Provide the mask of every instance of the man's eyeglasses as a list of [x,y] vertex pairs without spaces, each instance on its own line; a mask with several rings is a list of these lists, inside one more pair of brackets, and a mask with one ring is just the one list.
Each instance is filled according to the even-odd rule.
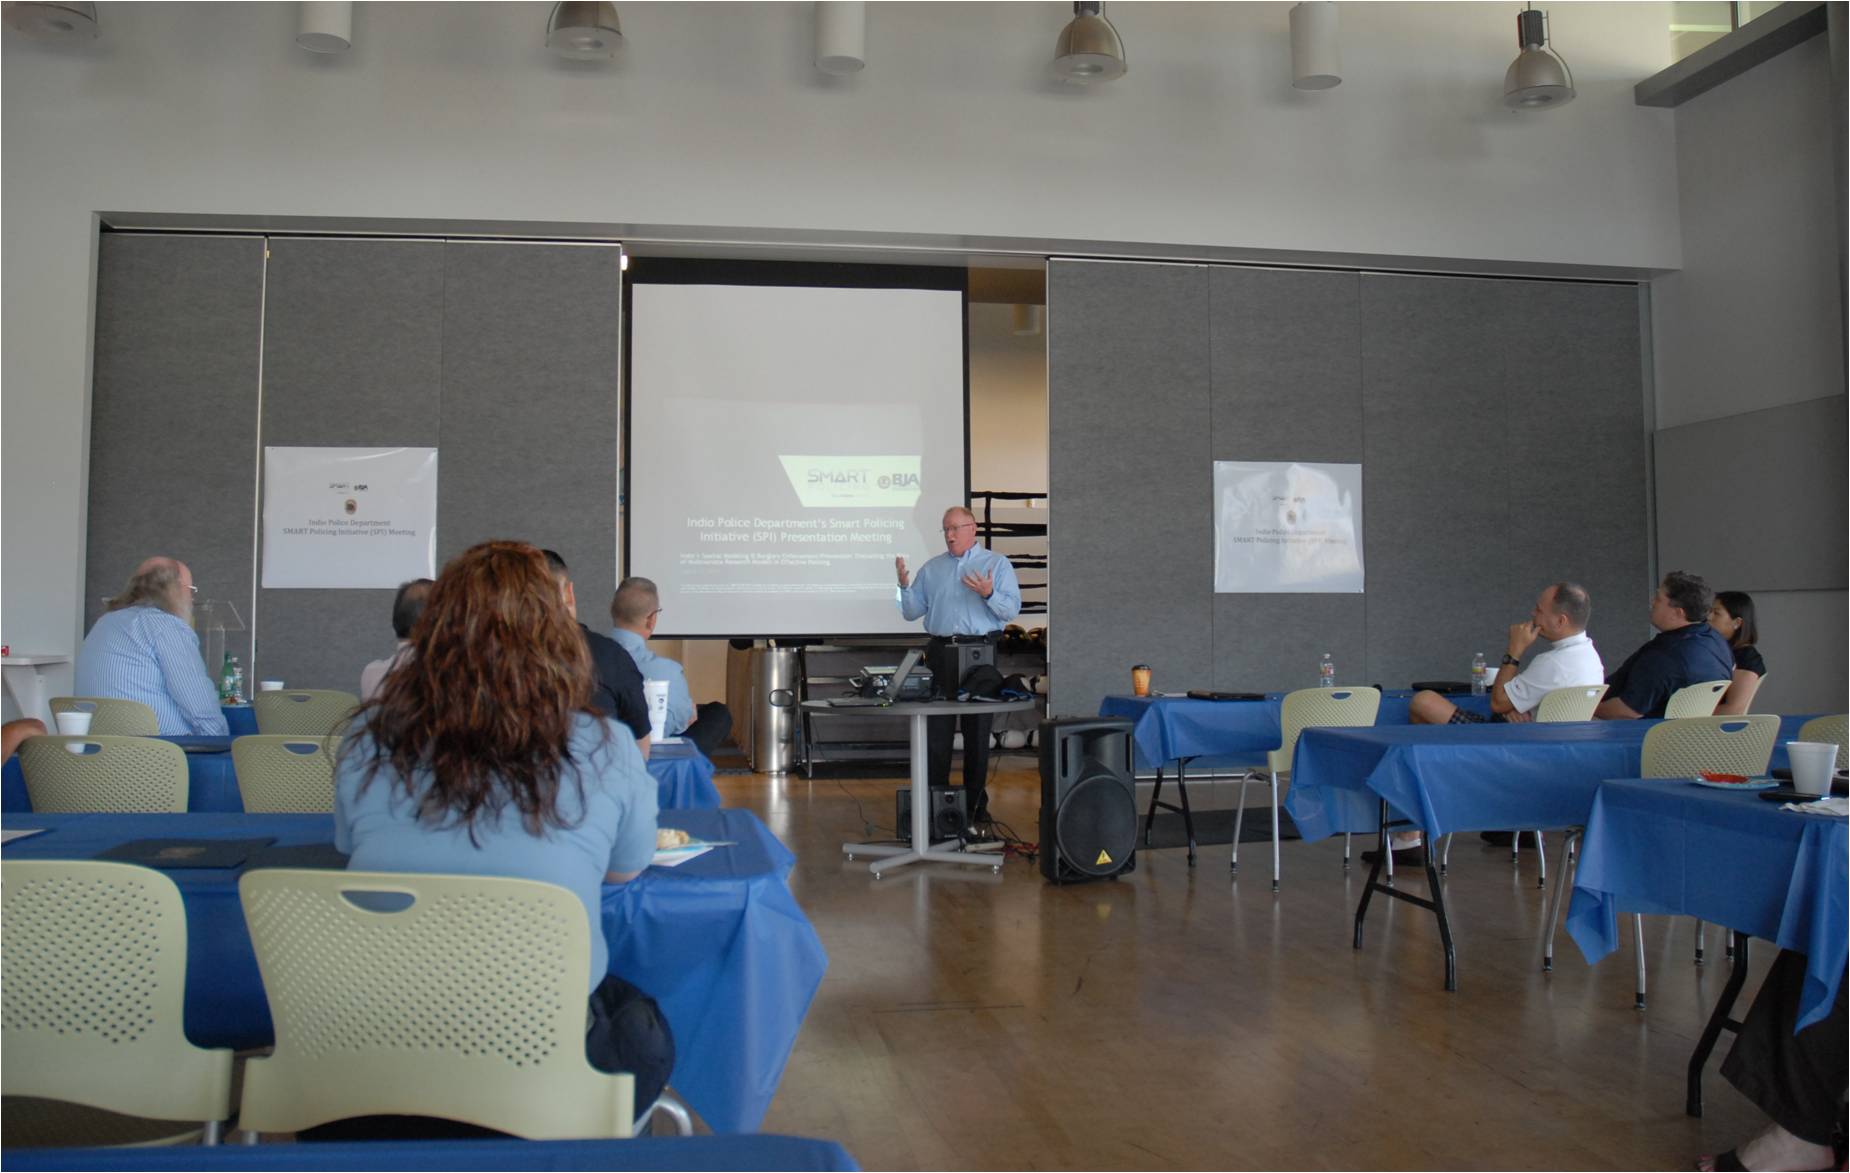
[[966,522],[951,526],[943,527],[941,532],[948,535],[956,533],[966,528],[975,528],[975,522]]
[[192,595],[197,596],[198,592],[198,587],[193,584],[188,584],[188,588]]

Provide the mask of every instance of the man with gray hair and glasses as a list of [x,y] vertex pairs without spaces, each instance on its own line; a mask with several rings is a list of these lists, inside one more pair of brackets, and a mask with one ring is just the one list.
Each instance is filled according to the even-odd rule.
[[123,592],[108,602],[108,610],[91,629],[75,660],[75,690],[79,696],[125,699],[139,702],[154,710],[160,735],[229,735],[215,688],[205,668],[192,622],[195,588],[188,566],[171,557],[150,557],[137,568]]

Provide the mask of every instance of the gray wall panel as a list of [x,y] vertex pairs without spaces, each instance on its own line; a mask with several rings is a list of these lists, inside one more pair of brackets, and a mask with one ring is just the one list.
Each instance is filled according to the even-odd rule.
[[571,565],[582,617],[594,630],[608,630],[608,606],[615,589],[618,426],[619,251],[614,248],[456,243],[446,245],[441,501],[446,523],[439,533],[439,562],[488,537],[518,538],[556,549]]
[[[437,446],[440,438],[444,245],[434,242],[365,240],[278,239],[271,242],[264,340],[263,441],[266,446]],[[258,602],[258,668],[261,676],[299,686],[356,690],[361,667],[391,649],[390,590],[290,590],[260,590]],[[439,536],[446,518],[442,496],[451,461],[439,458]]]
[[1211,641],[1204,637],[1211,621],[1211,520],[1200,507],[1209,500],[1207,271],[1200,267],[1053,261],[1049,266],[1050,495],[1055,506],[1050,533],[1051,607],[1061,618],[1050,630],[1051,713],[1093,714],[1104,694],[1127,689],[1131,664],[1150,663],[1159,688],[1192,687],[1212,677]]
[[1506,450],[1511,502],[1510,623],[1526,614],[1541,586],[1563,579],[1578,581],[1590,590],[1595,607],[1590,632],[1610,668],[1650,636],[1646,602],[1650,593],[1645,465],[1646,438],[1642,416],[1639,292],[1635,287],[1533,282],[1508,282],[1503,297],[1511,312],[1512,336],[1523,340],[1506,355],[1512,445]]
[[[1212,350],[1211,459],[1359,463],[1364,456],[1358,274],[1217,267],[1210,271]],[[1315,667],[1323,651],[1332,652],[1345,681],[1362,681],[1366,599],[1365,595],[1213,594],[1213,687],[1241,690],[1310,686],[1316,682]]]
[[[118,592],[142,558],[164,552],[188,562],[202,598],[231,600],[248,622],[252,576],[253,472],[264,242],[258,237],[171,237],[104,234],[99,243],[84,612],[86,629],[102,612],[101,600]],[[227,647],[250,664],[248,635],[231,637]]]
[[1845,587],[1846,479],[1846,399],[1841,395],[1662,430],[1655,435],[1660,563],[1666,568],[1698,572],[1720,589],[1767,590],[1831,590]]
[[[1369,275],[1361,283],[1365,444],[1364,479],[1367,634],[1366,682],[1401,688],[1416,679],[1466,679],[1474,651],[1500,656],[1495,637],[1512,623],[1508,569],[1510,510],[1505,456],[1510,440],[1504,405],[1503,281]],[[1351,677],[1338,648],[1339,677]]]

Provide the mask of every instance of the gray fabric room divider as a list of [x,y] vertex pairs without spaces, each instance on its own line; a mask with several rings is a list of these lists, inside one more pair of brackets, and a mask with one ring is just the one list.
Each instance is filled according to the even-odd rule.
[[[252,583],[252,536],[255,492],[254,467],[264,242],[260,237],[146,236],[107,234],[100,239],[92,400],[84,608],[86,632],[143,557],[165,553],[189,563],[202,599],[230,599],[248,624]],[[226,649],[250,665],[247,631],[229,637]]]
[[615,583],[619,406],[619,251],[612,247],[335,238],[272,238],[266,272],[263,238],[104,235],[99,281],[88,544],[88,622],[143,555],[166,551],[191,561],[203,596],[232,599],[257,636],[230,642],[257,678],[282,679],[294,686],[356,690],[361,667],[392,650],[391,590],[255,589],[258,446],[433,446],[438,448],[438,563],[484,537],[521,538],[557,548],[572,564],[587,621],[601,631]]
[[[1416,679],[1465,678],[1473,652],[1500,657],[1508,625],[1527,617],[1537,590],[1560,577],[1582,581],[1594,594],[1593,638],[1612,667],[1649,634],[1643,372],[1637,288],[1621,285],[1055,260],[1048,266],[1052,592],[1062,622],[1051,627],[1052,713],[1092,714],[1104,694],[1127,691],[1130,664],[1151,663],[1158,688],[1287,689],[1311,686],[1320,654],[1333,654],[1341,682],[1403,687]],[[1213,592],[1211,462],[1220,459],[1363,463],[1365,595],[1220,594]]]

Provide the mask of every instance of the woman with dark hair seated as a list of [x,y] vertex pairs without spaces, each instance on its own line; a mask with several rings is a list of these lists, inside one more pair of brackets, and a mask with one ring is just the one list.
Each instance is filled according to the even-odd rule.
[[593,677],[585,643],[539,550],[523,543],[501,541],[478,544],[452,561],[431,589],[412,652],[361,708],[358,729],[340,748],[335,787],[335,840],[355,870],[506,876],[556,884],[577,894],[588,915],[592,950],[587,1058],[599,1069],[633,1073],[637,1111],[647,1110],[665,1086],[673,1060],[673,1041],[652,999],[607,972],[609,955],[600,916],[601,885],[627,882],[649,865],[656,845],[657,792],[633,737],[589,708]]
[[1734,659],[1732,683],[1714,710],[1716,715],[1740,715],[1748,712],[1762,679],[1767,673],[1765,661],[1757,649],[1757,627],[1753,600],[1747,593],[1736,591],[1718,591],[1707,622],[1728,640]]

